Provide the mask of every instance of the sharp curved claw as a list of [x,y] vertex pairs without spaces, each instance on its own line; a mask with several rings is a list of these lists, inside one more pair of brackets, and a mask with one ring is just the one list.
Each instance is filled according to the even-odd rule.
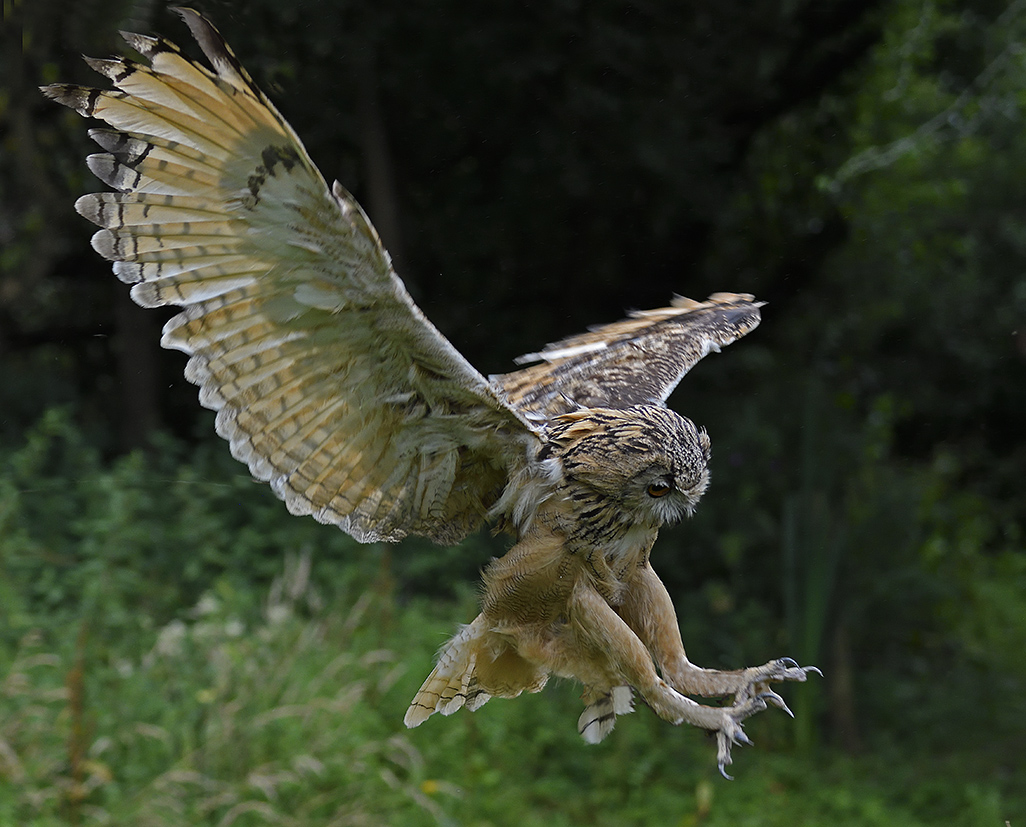
[[778,694],[770,690],[768,690],[758,695],[771,704],[782,710],[792,718],[794,718],[794,715],[782,697]]
[[752,741],[741,728],[741,722],[772,705],[782,710],[792,718],[796,717],[781,695],[769,688],[769,684],[784,681],[805,681],[808,673],[814,673],[822,677],[822,670],[813,666],[801,666],[792,658],[784,657],[744,671],[745,681],[736,689],[732,706],[726,709],[727,717],[722,726],[716,731],[718,744],[718,766],[720,774],[727,780],[734,780],[725,770],[732,762],[730,752],[733,745],[753,745]]

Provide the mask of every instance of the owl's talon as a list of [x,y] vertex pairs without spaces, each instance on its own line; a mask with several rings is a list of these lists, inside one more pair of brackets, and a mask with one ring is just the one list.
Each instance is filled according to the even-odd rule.
[[734,694],[734,705],[725,708],[721,726],[716,732],[718,748],[717,760],[720,773],[728,780],[733,780],[725,768],[732,763],[731,750],[732,745],[752,745],[752,741],[744,732],[741,726],[743,721],[772,705],[794,718],[794,714],[782,696],[769,687],[770,683],[786,681],[805,682],[809,673],[823,674],[817,667],[802,667],[792,658],[779,658],[760,667],[751,668],[737,674],[743,676],[741,685]]
[[783,711],[793,719],[795,716],[786,703],[782,696],[771,690],[767,690],[758,695],[772,705]]
[[821,670],[814,666],[800,666],[793,658],[781,658],[770,662],[761,667],[757,667],[746,671],[749,676],[749,684],[740,692],[740,697],[747,697],[754,693],[767,690],[766,684],[786,681],[805,682],[810,671],[822,676]]
[[802,667],[792,658],[786,657],[781,658],[774,662],[779,671],[775,674],[768,675],[766,680],[773,681],[773,680],[780,681],[786,680],[803,682],[806,678],[808,671],[814,671],[821,675],[821,671],[816,667]]
[[741,746],[753,746],[754,742],[747,736],[742,727],[743,721],[766,708],[766,699],[760,695],[749,699],[743,703],[724,708],[724,716],[723,723],[720,729],[716,731],[717,741],[717,760],[720,773],[728,780],[733,780],[732,776],[726,773],[725,767],[732,763],[731,748],[734,744]]
[[735,736],[723,730],[716,732],[717,738],[717,762],[719,771],[724,778],[729,781],[734,780],[733,776],[729,775],[726,771],[726,767],[732,763],[731,748]]

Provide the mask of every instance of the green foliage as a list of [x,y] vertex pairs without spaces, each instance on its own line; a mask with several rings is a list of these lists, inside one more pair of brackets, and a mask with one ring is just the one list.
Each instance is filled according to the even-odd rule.
[[6,575],[0,581],[9,622],[2,634],[17,634],[35,618],[47,616],[49,629],[62,631],[73,618],[104,616],[104,624],[132,628],[144,617],[162,623],[187,606],[193,604],[219,574],[253,583],[268,583],[278,569],[282,551],[306,549],[319,555],[345,557],[357,544],[339,531],[322,531],[314,522],[291,519],[265,487],[259,486],[221,449],[193,454],[189,462],[183,461],[185,446],[158,436],[150,452],[139,451],[105,464],[96,448],[72,423],[67,411],[55,408],[27,433],[24,445],[4,456],[5,473],[0,480],[0,563]]

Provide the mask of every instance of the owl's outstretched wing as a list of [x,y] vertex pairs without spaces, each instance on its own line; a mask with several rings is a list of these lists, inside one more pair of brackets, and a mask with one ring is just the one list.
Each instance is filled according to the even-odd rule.
[[75,204],[80,213],[101,227],[92,241],[142,306],[177,305],[185,309],[166,324],[161,344],[191,354],[185,376],[200,387],[200,402],[217,411],[216,429],[256,478],[267,481],[292,512],[338,525],[361,541],[396,540],[410,532],[453,543],[480,524],[537,433],[422,315],[393,271],[386,251],[360,206],[337,184],[330,191],[293,130],[255,85],[215,28],[198,13],[183,8],[180,13],[212,66],[213,72],[185,57],[174,44],[157,38],[125,33],[126,42],[149,61],[149,67],[122,59],[88,61],[117,88],[105,91],[65,85],[44,87],[47,96],[115,128],[89,133],[106,152],[87,159],[92,172],[118,192],[86,195]]
[[489,378],[505,392],[508,401],[520,411],[548,418],[574,410],[577,406],[621,408],[642,404],[662,406],[685,374],[710,351],[717,351],[753,330],[760,323],[760,304],[750,294],[716,293],[702,303],[677,296],[667,308],[634,312],[624,320],[593,328],[587,332],[548,345],[541,351],[520,357],[517,362],[541,362],[518,371]]

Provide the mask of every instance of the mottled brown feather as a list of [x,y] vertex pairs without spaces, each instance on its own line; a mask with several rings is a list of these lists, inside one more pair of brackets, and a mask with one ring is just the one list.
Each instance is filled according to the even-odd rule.
[[634,312],[624,320],[592,328],[587,332],[548,345],[541,351],[520,357],[517,362],[543,361],[536,365],[514,372],[490,377],[503,390],[511,404],[523,411],[550,417],[582,407],[624,408],[635,405],[662,405],[686,373],[709,352],[717,351],[752,331],[759,324],[761,303],[749,294],[716,293],[703,303],[677,296],[668,308]]

